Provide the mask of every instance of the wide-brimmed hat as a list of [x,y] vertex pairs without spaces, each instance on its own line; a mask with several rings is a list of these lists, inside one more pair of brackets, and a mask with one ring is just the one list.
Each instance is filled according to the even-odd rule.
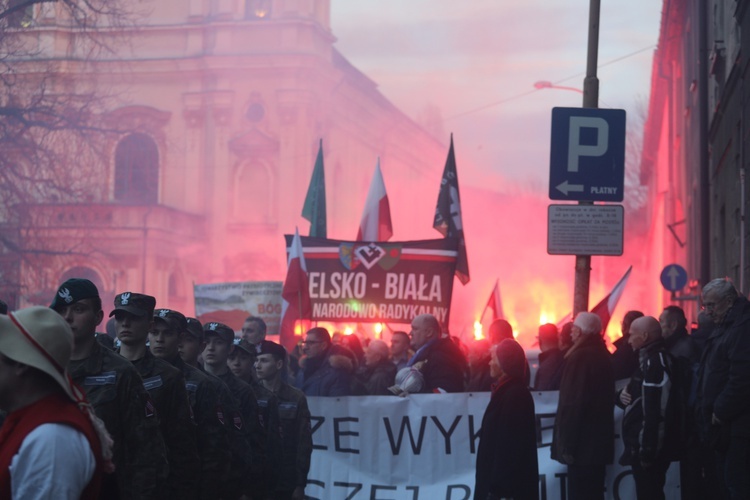
[[6,316],[0,314],[0,353],[10,359],[37,369],[47,374],[61,386],[72,401],[78,402],[78,398],[73,394],[66,367],[69,361],[73,347],[73,335],[69,325],[58,313],[47,307],[37,306],[11,312]]

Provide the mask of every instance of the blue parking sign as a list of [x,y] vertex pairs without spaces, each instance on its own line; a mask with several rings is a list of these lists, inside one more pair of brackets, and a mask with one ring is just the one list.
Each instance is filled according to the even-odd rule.
[[624,195],[626,111],[619,109],[575,108],[557,108],[552,109],[552,122],[550,156],[550,174],[549,197],[553,200],[622,202]]

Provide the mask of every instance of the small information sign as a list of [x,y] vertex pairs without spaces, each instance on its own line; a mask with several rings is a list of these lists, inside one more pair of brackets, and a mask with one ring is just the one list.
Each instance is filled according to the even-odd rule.
[[553,205],[548,206],[548,228],[547,253],[553,255],[601,255],[618,256],[623,254],[623,243],[624,209],[622,205]]

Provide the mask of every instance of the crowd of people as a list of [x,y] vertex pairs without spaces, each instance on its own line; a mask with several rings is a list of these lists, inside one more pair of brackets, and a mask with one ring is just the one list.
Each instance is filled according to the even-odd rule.
[[306,397],[491,391],[479,434],[474,498],[539,498],[538,434],[531,391],[560,391],[550,456],[567,466],[567,498],[605,498],[605,466],[614,462],[614,405],[623,409],[621,434],[625,451],[618,462],[631,467],[639,499],[663,498],[666,470],[672,462],[680,461],[682,498],[750,498],[750,397],[750,337],[745,331],[750,323],[750,305],[727,278],[714,280],[704,286],[699,327],[688,333],[686,316],[679,306],[667,306],[658,317],[631,310],[625,314],[614,352],[607,350],[600,316],[584,312],[560,329],[549,323],[538,328],[539,362],[533,381],[527,358],[507,320],[494,320],[486,338],[467,346],[443,332],[437,318],[427,314],[413,318],[410,332],[393,331],[390,344],[312,327],[292,352],[266,338],[266,325],[260,317],[247,317],[237,338],[232,327],[215,321],[203,324],[172,309],[157,308],[155,297],[129,291],[116,295],[106,329],[114,335],[96,332],[105,315],[97,287],[89,280],[73,278],[60,285],[49,307],[33,307],[0,315],[0,408],[7,414],[0,430],[0,497],[5,498],[58,498],[303,499],[312,450],[311,420]]

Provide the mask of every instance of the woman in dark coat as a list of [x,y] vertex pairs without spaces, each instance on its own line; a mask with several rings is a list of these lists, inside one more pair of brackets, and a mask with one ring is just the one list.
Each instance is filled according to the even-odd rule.
[[534,402],[526,383],[526,361],[523,349],[515,340],[506,339],[493,349],[490,365],[492,375],[499,378],[493,389],[490,401],[483,417],[477,454],[476,481],[474,492],[474,500],[485,500],[497,498],[512,498],[516,500],[539,499],[539,479],[537,455]]

